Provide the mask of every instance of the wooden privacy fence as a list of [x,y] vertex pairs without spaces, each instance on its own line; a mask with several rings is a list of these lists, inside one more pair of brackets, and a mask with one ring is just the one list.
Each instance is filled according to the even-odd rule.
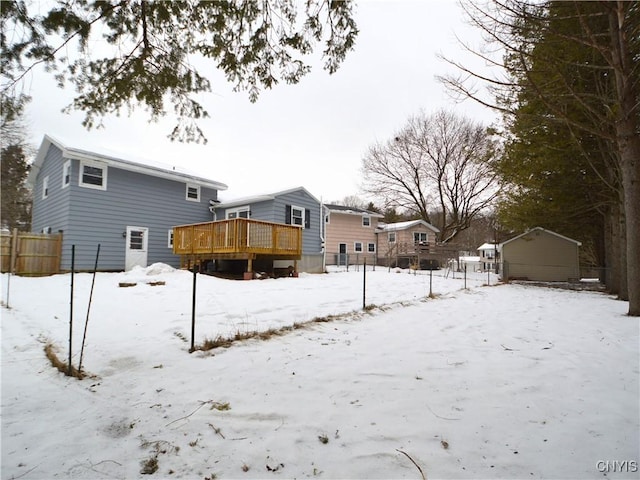
[[43,276],[59,273],[60,269],[62,248],[62,234],[37,234],[14,231],[10,234],[5,232],[0,235],[1,257],[1,271],[26,276]]

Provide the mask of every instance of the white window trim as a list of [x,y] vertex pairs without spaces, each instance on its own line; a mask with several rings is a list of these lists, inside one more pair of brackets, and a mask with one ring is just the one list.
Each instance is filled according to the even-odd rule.
[[[424,234],[425,239],[424,242],[427,243],[428,243],[429,239],[428,233],[426,232],[413,232],[414,238],[414,243],[417,243],[422,242],[421,238]],[[417,236],[417,241],[416,239]]]
[[[200,202],[201,196],[201,188],[199,185],[191,184],[187,183],[185,189],[185,198],[187,201],[196,202]],[[197,198],[190,198],[189,195],[189,191],[190,187],[192,189],[196,189],[197,194]]]
[[245,218],[246,217],[239,217],[239,213],[247,211],[247,216],[246,218],[250,218],[250,214],[251,210],[250,209],[250,205],[246,205],[244,206],[238,207],[226,210],[225,214],[225,218],[229,220],[229,216],[232,212],[237,214],[235,218]]
[[[359,253],[363,253],[364,251],[364,246],[363,242],[357,241],[355,242],[354,243],[354,252]],[[360,245],[360,249],[358,249],[358,244]]]
[[168,232],[167,243],[167,247],[172,249],[173,247],[174,236],[173,235],[173,229],[169,229]]
[[[365,228],[370,228],[371,226],[371,217],[366,215],[362,217],[362,226]],[[368,221],[368,224],[365,224],[365,219],[369,220]]]
[[[396,243],[396,233],[395,231],[393,232],[388,232],[388,243]],[[393,240],[392,238],[393,236]]]
[[[367,245],[367,253],[376,253],[376,246],[375,242],[368,242]],[[370,246],[373,246],[373,250],[369,249]]]
[[[62,174],[62,189],[66,188],[70,185],[71,181],[71,160],[67,160],[63,165]],[[68,181],[65,181],[68,175],[69,179]]]
[[48,196],[49,180],[49,176],[45,176],[43,179],[42,188],[42,199],[46,199]]
[[[95,162],[86,161],[82,160],[80,164],[78,183],[79,187],[88,188],[105,191],[107,188],[107,183],[108,169],[107,165]],[[96,185],[83,182],[84,170],[85,167],[89,167],[100,168],[102,171],[102,185]]]
[[[294,205],[291,205],[291,215],[290,222],[291,220],[291,225],[294,225],[299,226],[304,229],[306,221],[305,223],[306,217],[305,219],[306,212],[305,208]],[[298,224],[294,222],[294,210],[300,210],[301,212],[301,224]]]

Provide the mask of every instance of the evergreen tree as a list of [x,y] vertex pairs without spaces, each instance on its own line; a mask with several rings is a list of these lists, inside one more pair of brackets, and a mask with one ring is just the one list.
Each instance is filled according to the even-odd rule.
[[7,145],[3,145],[0,158],[1,191],[0,195],[1,201],[0,209],[1,213],[1,227],[11,229],[17,228],[22,231],[30,231],[31,199],[30,192],[26,186],[26,180],[30,167],[27,162],[24,145],[14,143]]
[[[532,153],[515,155],[517,148],[511,151],[511,160],[520,161],[521,178],[531,177],[526,186],[517,186],[522,204],[538,212],[561,212],[560,204],[570,205],[566,221],[588,203],[593,212],[604,212],[604,245],[612,276],[609,284],[619,291],[620,298],[629,300],[629,315],[640,316],[640,60],[640,37],[637,33],[640,22],[640,4],[636,2],[530,2],[522,0],[494,1],[490,5],[466,4],[472,21],[506,52],[502,63],[508,75],[495,78],[477,74],[454,62],[469,77],[488,81],[495,101],[487,101],[462,78],[444,77],[443,81],[455,91],[504,112],[511,135]],[[556,160],[543,167],[546,154]],[[537,142],[550,141],[546,152]],[[563,153],[551,150],[562,145]],[[591,180],[597,178],[601,184],[596,186]],[[558,199],[552,206],[548,198]],[[574,145],[563,143],[568,138]],[[578,185],[584,181],[588,188]]]

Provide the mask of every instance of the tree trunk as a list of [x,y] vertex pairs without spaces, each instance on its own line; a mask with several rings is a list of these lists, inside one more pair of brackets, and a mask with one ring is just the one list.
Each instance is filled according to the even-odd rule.
[[609,20],[611,39],[611,58],[614,69],[616,89],[619,105],[616,118],[616,134],[618,146],[624,201],[623,205],[626,235],[625,239],[626,243],[626,277],[622,278],[623,288],[629,301],[629,316],[640,316],[640,143],[637,107],[639,95],[635,70],[635,60],[630,37],[635,30],[633,25],[629,26],[632,16],[630,9],[634,8],[632,4],[618,0],[610,5]]
[[610,206],[608,213],[605,218],[605,284],[608,290],[611,294],[618,295],[620,288],[620,269],[621,257],[619,235],[619,206],[614,204]]
[[620,203],[619,214],[617,220],[618,249],[619,263],[619,286],[618,297],[620,300],[627,301],[629,300],[628,293],[628,280],[627,273],[628,269],[627,240],[627,231],[625,217],[625,212],[624,197]]
[[621,146],[621,155],[622,161],[621,169],[624,192],[624,201],[626,236],[626,278],[622,279],[626,288],[626,296],[629,302],[629,316],[640,316],[640,140],[635,134],[635,138],[627,137]]

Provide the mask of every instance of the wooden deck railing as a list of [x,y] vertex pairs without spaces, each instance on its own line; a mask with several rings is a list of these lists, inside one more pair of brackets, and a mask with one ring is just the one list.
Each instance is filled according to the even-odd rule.
[[261,254],[297,257],[302,255],[302,229],[297,226],[240,218],[226,220],[178,226],[173,227],[173,252],[178,255],[229,254]]

